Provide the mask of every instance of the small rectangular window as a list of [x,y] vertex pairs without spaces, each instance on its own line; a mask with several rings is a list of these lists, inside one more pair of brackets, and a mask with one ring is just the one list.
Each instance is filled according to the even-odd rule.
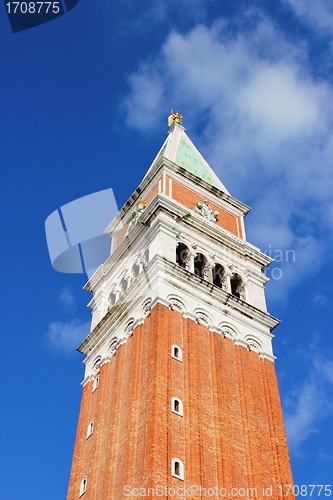
[[182,362],[182,349],[177,345],[172,345],[171,350],[171,354],[172,358],[173,358],[181,362]]
[[184,466],[183,462],[179,459],[177,458],[173,458],[171,464],[171,475],[179,479],[184,480]]
[[99,376],[96,376],[94,380],[92,392],[93,392],[98,388],[99,384]]

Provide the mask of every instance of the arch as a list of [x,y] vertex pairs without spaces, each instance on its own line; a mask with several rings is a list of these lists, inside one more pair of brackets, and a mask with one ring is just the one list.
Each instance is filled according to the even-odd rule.
[[173,458],[171,462],[171,475],[179,479],[184,480],[184,465],[182,461],[178,458]]
[[149,297],[142,303],[142,307],[145,318],[146,317],[150,314],[151,309],[152,299],[153,298]]
[[94,392],[99,386],[99,379],[100,379],[99,375],[97,376],[96,376],[94,380],[92,392]]
[[185,269],[187,269],[187,264],[190,254],[189,248],[183,243],[178,243],[178,244],[176,248],[176,263],[181,267]]
[[227,337],[231,338],[235,340],[235,339],[239,338],[239,335],[237,331],[234,326],[229,324],[230,323],[220,323],[219,328],[221,329],[221,333],[223,337]]
[[114,290],[112,290],[109,296],[110,305],[113,306],[115,303],[117,299],[116,294]]
[[194,274],[195,274],[201,278],[205,278],[205,268],[207,264],[207,259],[204,254],[200,253],[197,253],[194,259]]
[[171,402],[171,408],[172,412],[177,414],[181,416],[183,416],[183,403],[180,398],[176,397],[172,397]]
[[96,360],[94,361],[93,366],[93,370],[96,374],[100,369],[101,363],[101,356],[98,356]]
[[127,277],[124,276],[121,281],[120,284],[120,286],[123,292],[126,291],[126,290],[128,286],[128,282]]
[[244,284],[243,280],[239,274],[237,273],[233,273],[230,280],[231,290],[231,294],[238,298],[243,298],[244,294]]
[[174,344],[171,347],[171,354],[172,358],[173,358],[181,362],[182,362],[182,350],[178,345]]
[[119,338],[115,337],[111,340],[109,347],[109,351],[112,353],[116,350],[118,341],[118,339]]
[[198,308],[193,311],[193,312],[196,317],[196,321],[198,324],[202,324],[208,326],[214,324],[211,317],[210,316],[206,311],[200,308]]
[[147,265],[149,262],[149,248],[146,248],[144,252],[143,257],[144,265]]
[[132,273],[134,278],[138,276],[140,272],[140,266],[138,262],[135,262],[133,265],[132,269]]
[[245,337],[245,341],[247,344],[249,350],[253,350],[259,352],[263,351],[262,350],[262,344],[256,337],[249,335]]
[[134,318],[130,318],[130,319],[127,323],[125,328],[125,332],[128,336],[129,335],[133,332],[135,319]]
[[170,295],[167,297],[170,305],[169,306],[170,309],[174,310],[174,309],[179,311],[182,312],[186,311],[187,308],[184,302],[176,295]]
[[88,479],[86,475],[81,481],[80,488],[80,496],[83,495],[86,491],[87,483],[87,479]]
[[223,266],[221,264],[217,263],[214,267],[212,271],[213,279],[213,284],[218,287],[221,288],[223,288],[223,281],[225,277],[225,270]]

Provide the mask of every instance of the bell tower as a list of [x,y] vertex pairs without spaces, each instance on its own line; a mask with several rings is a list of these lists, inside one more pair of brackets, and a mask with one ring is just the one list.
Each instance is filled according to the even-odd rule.
[[283,494],[283,485],[293,484],[272,348],[272,331],[280,322],[267,312],[264,289],[267,279],[262,272],[273,260],[246,241],[244,218],[251,208],[233,198],[186,134],[181,115],[177,112],[170,115],[168,136],[139,186],[106,229],[112,237],[111,255],[84,287],[94,295],[89,304],[92,310],[91,332],[77,349],[85,355],[85,372],[81,405],[67,499],[116,500],[141,497],[218,498],[222,496],[279,499]]

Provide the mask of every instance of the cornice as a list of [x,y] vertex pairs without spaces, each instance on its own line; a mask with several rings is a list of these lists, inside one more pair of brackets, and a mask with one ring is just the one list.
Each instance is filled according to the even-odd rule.
[[[101,344],[110,331],[116,330],[120,325],[125,324],[128,319],[133,316],[136,321],[143,321],[142,303],[149,298],[153,308],[158,301],[166,305],[167,299],[163,290],[163,283],[172,290],[184,297],[186,302],[188,298],[202,305],[203,310],[207,310],[221,316],[219,322],[224,317],[233,318],[245,325],[255,325],[258,332],[271,340],[272,336],[271,331],[279,324],[279,320],[269,314],[215,286],[201,278],[160,256],[156,255],[141,274],[136,279],[118,302],[107,311],[105,315],[77,349],[87,355]],[[188,310],[183,312],[188,318],[196,319],[196,310]],[[218,328],[218,324],[208,324],[212,328]]]
[[246,241],[234,235],[230,232],[214,223],[203,218],[193,210],[188,209],[173,199],[161,193],[157,193],[147,208],[142,214],[139,222],[128,235],[126,235],[120,244],[107,260],[98,269],[83,288],[89,291],[93,291],[109,271],[114,264],[129,247],[134,248],[136,240],[139,240],[144,234],[148,241],[150,237],[148,229],[151,225],[159,210],[168,213],[179,225],[180,233],[182,228],[188,226],[222,244],[241,255],[250,259],[259,264],[262,270],[266,269],[274,260],[261,252],[258,248]]
[[105,230],[106,233],[112,233],[115,229],[118,222],[123,219],[127,213],[141,198],[142,194],[148,186],[162,171],[164,167],[171,172],[178,174],[188,183],[193,183],[194,185],[204,189],[209,192],[212,196],[216,198],[216,202],[221,201],[225,201],[228,205],[232,206],[244,216],[249,213],[252,208],[228,194],[211,185],[205,181],[191,173],[182,167],[162,156],[155,164],[153,169],[146,175],[137,188],[132,194],[120,210],[116,217],[112,220]]

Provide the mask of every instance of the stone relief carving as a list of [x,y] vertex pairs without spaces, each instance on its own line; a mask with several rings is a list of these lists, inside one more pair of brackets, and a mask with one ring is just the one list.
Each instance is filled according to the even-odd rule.
[[146,207],[146,204],[144,203],[138,203],[137,208],[137,210],[132,213],[131,218],[128,225],[127,234],[136,226],[139,219]]
[[217,210],[213,212],[212,208],[209,205],[207,200],[203,200],[205,201],[200,201],[196,202],[195,207],[195,211],[208,220],[215,222],[217,222],[219,214]]

